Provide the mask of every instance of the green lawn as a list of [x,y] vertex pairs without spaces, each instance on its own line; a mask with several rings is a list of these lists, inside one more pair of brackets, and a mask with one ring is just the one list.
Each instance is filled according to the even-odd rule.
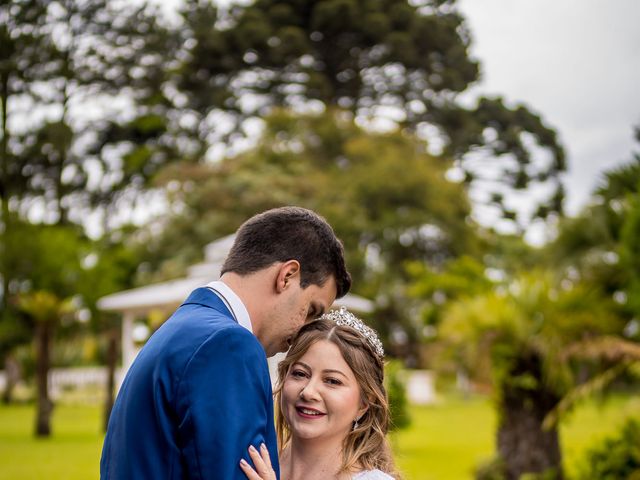
[[[0,406],[0,480],[64,479],[69,480],[97,479],[102,437],[100,430],[100,410],[98,406],[82,406],[58,405],[54,411],[53,438],[36,441],[32,436],[33,406]],[[489,401],[484,398],[462,399],[448,396],[447,401],[432,407],[413,407],[412,412],[413,423],[411,427],[394,436],[393,443],[399,466],[407,480],[459,480],[470,479],[473,468],[478,462],[491,456],[493,449],[493,435],[495,420]],[[569,472],[574,471],[577,457],[596,439],[616,430],[625,417],[640,412],[640,398],[616,397],[601,405],[591,403],[579,409],[567,419],[562,429],[562,439]]]
[[[428,407],[413,407],[412,412],[412,423],[410,427],[396,435],[393,441],[398,467],[408,480],[457,480],[472,479],[475,466],[493,456],[496,419],[489,398],[477,397],[466,400],[452,395],[439,405]],[[617,429],[628,416],[640,416],[640,397],[614,397],[603,403],[590,402],[579,407],[566,418],[561,427],[561,436],[565,465],[568,474],[574,473],[584,451],[596,441]]]
[[71,480],[80,480],[97,479],[99,475],[99,462],[102,438],[100,430],[100,415],[98,406],[60,406],[55,407],[52,424],[53,436],[48,439],[35,439],[32,435],[34,419],[34,406],[0,406],[0,480],[66,479]]

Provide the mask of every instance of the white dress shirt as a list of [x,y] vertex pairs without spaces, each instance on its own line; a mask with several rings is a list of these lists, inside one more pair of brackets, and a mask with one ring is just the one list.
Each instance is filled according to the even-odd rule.
[[242,326],[253,333],[251,320],[248,312],[244,304],[235,292],[227,285],[223,282],[218,280],[209,283],[205,286],[213,291],[226,305],[229,309],[236,321]]

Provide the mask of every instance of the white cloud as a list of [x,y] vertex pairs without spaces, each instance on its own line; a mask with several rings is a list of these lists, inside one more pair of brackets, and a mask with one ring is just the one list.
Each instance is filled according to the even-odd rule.
[[459,8],[467,19],[474,40],[472,52],[482,63],[483,80],[475,91],[502,95],[510,102],[523,102],[542,115],[546,122],[557,129],[568,153],[569,171],[566,177],[568,211],[573,214],[585,203],[604,170],[630,158],[632,150],[637,149],[634,144],[632,126],[640,124],[640,103],[637,91],[640,80],[640,29],[636,27],[640,12],[640,3],[635,0],[617,0],[610,2],[598,0],[535,0],[459,0]]

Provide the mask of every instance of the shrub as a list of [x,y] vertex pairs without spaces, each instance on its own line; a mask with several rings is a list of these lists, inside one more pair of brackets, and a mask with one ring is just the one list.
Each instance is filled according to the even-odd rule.
[[411,422],[408,410],[408,403],[405,386],[401,379],[402,367],[398,360],[388,362],[385,367],[386,387],[389,399],[391,418],[391,430],[396,430],[406,428]]
[[585,460],[579,475],[578,480],[589,480],[593,479],[604,480],[640,480],[640,420],[628,419],[617,436],[606,438],[586,452]]
[[[507,480],[506,466],[505,462],[500,457],[496,457],[478,467],[475,473],[475,480]],[[557,473],[554,469],[550,469],[542,473],[527,473],[520,476],[519,480],[556,480],[558,477]]]
[[495,458],[484,463],[478,467],[475,473],[475,480],[506,480],[506,467],[504,461],[499,457],[495,457]]

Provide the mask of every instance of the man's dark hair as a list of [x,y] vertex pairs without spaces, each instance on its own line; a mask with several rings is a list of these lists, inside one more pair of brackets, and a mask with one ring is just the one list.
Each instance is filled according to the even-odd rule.
[[234,243],[222,267],[221,274],[232,272],[242,275],[253,273],[278,262],[285,262],[289,260],[297,260],[301,267],[301,287],[305,288],[311,284],[322,286],[332,274],[337,284],[337,299],[343,296],[350,290],[351,278],[345,266],[343,246],[326,220],[311,210],[288,206],[269,210],[256,215],[248,220],[238,229]]

